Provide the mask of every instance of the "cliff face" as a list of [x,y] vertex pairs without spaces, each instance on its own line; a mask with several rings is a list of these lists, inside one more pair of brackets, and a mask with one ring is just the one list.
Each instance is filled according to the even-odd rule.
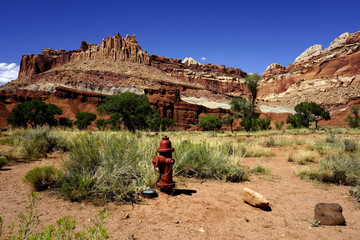
[[325,106],[331,110],[345,106],[350,102],[360,96],[360,32],[352,34],[344,33],[333,41],[329,47],[323,50],[322,45],[315,45],[311,47],[295,59],[294,63],[285,68],[279,64],[271,64],[262,76],[264,79],[260,85],[259,94],[259,99],[265,102],[290,106],[294,106],[303,101],[314,101]]
[[[31,79],[24,82],[22,87],[26,87],[27,83],[35,83],[34,79],[37,75],[70,63],[77,63],[87,61],[98,61],[118,63],[127,62],[157,68],[170,77],[182,80],[184,86],[189,85],[195,86],[217,94],[231,95],[236,94],[243,94],[244,86],[241,80],[247,74],[239,69],[209,64],[202,65],[189,62],[182,63],[180,59],[173,59],[149,54],[138,45],[135,35],[131,36],[127,35],[124,39],[118,34],[112,37],[110,36],[102,41],[99,45],[82,42],[78,50],[67,51],[63,50],[43,49],[42,54],[36,55],[23,55],[21,61],[19,75],[19,79],[24,78]],[[97,86],[106,83],[106,77],[102,81],[98,81]],[[152,87],[150,83],[148,86],[140,86],[140,91],[146,88]],[[106,72],[114,71],[110,69]]]
[[[91,92],[82,91],[64,87],[57,87],[55,92],[42,91],[22,90],[14,91],[0,90],[0,113],[0,126],[2,127],[6,126],[6,119],[10,114],[11,110],[19,104],[33,99],[37,99],[45,102],[54,104],[60,107],[63,111],[62,117],[63,116],[69,117],[74,120],[77,112],[84,111],[92,112],[97,114],[97,107],[107,95]],[[210,109],[203,106],[188,103],[181,100],[179,90],[160,89],[156,90],[152,89],[146,89],[145,93],[152,108],[156,108],[161,117],[170,117],[176,120],[173,130],[196,129],[196,125],[198,121],[199,116],[206,114],[212,114],[220,117],[230,111],[223,109]],[[230,126],[224,126],[225,131]]]

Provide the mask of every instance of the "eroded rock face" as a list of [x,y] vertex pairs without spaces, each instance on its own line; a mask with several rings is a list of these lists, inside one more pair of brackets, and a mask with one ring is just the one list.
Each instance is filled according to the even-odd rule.
[[[183,62],[179,59],[168,58],[149,54],[140,47],[136,39],[135,35],[131,36],[127,35],[124,39],[118,34],[102,40],[102,44],[92,44],[82,41],[79,49],[70,51],[47,49],[43,49],[42,54],[34,55],[23,55],[20,64],[19,78],[28,78],[33,79],[35,75],[47,72],[49,70],[69,63],[89,61],[98,61],[100,60],[118,62],[130,62],[157,68],[174,78],[180,79],[185,83],[196,84],[202,88],[222,94],[230,95],[234,92],[241,95],[244,87],[241,81],[247,74],[240,69],[210,64],[203,65],[191,58],[187,58]],[[151,83],[144,87],[152,88]],[[97,85],[101,85],[104,81],[99,81]]]
[[294,63],[289,65],[285,69],[278,65],[272,65],[263,73],[262,77],[264,78],[260,85],[258,95],[258,99],[269,104],[288,106],[294,106],[300,102],[309,101],[313,101],[325,107],[331,111],[339,111],[355,100],[360,96],[360,32],[351,34],[345,33],[334,40],[329,47],[322,51],[321,45],[316,45],[309,48],[297,58]]
[[[84,111],[92,112],[97,114],[97,106],[109,95],[58,86],[54,92],[44,91],[20,90],[14,91],[4,90],[0,90],[0,127],[3,127],[7,125],[6,119],[10,114],[11,110],[21,103],[35,99],[54,104],[60,107],[63,111],[62,117],[68,117],[71,119],[75,120],[76,113]],[[185,102],[180,99],[180,90],[164,89],[145,89],[145,93],[151,106],[152,107],[157,109],[161,117],[169,117],[176,120],[174,130],[197,129],[198,118],[205,114],[212,114],[220,117],[229,112],[229,110],[221,109],[210,109],[200,105],[192,104]],[[223,130],[228,130],[229,126],[224,126]]]

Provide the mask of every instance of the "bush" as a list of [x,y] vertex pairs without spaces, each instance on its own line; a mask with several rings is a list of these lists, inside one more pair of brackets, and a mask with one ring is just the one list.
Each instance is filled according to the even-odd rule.
[[284,125],[284,121],[280,121],[282,122],[275,122],[275,126],[277,130],[281,130]]
[[175,122],[175,120],[168,117],[162,118],[158,117],[154,117],[150,123],[150,124],[149,128],[153,131],[165,131],[170,128],[172,127]]
[[357,142],[353,139],[352,139],[346,138],[348,139],[344,139],[343,144],[344,142],[345,149],[344,149],[346,152],[353,153],[357,151],[358,150],[358,146]]
[[213,115],[206,115],[199,118],[199,120],[198,127],[203,129],[203,131],[212,131],[220,129],[222,125],[221,119]]
[[77,137],[69,154],[68,160],[64,166],[66,171],[64,180],[61,189],[61,193],[67,198],[73,200],[80,200],[85,198],[109,200],[117,202],[134,202],[139,200],[138,191],[154,186],[156,181],[156,177],[151,162],[156,153],[155,141],[151,138],[144,139],[142,135],[125,133],[113,134],[108,133],[102,134],[85,133]]
[[59,170],[51,166],[48,166],[44,167],[37,167],[31,170],[25,175],[24,180],[24,181],[32,186],[34,190],[38,191],[42,191],[48,189],[46,188],[57,186],[62,178],[63,177],[63,173]]
[[236,164],[231,164],[227,156],[237,154],[234,150],[234,148],[229,148],[228,144],[224,145],[220,144],[214,147],[212,147],[204,141],[199,143],[193,143],[190,141],[183,141],[180,145],[176,146],[176,150],[174,153],[175,165],[173,166],[175,175],[180,175],[189,177],[206,178],[221,179],[227,181],[239,182],[247,179],[247,175],[240,165]]
[[7,164],[7,160],[6,162],[5,158],[1,157],[1,153],[0,155],[0,169]]
[[96,115],[95,113],[85,112],[78,112],[75,117],[76,119],[77,120],[73,123],[81,130],[87,129],[87,128],[91,123],[93,121],[96,119]]
[[108,124],[108,120],[106,119],[99,119],[97,120],[96,120],[95,124],[100,131],[106,130],[104,129],[106,128]]
[[[76,230],[78,222],[71,216],[64,216],[56,221],[57,226],[50,225],[43,227],[40,232],[34,232],[40,223],[37,207],[40,199],[38,194],[32,193],[29,197],[29,204],[26,208],[25,212],[18,215],[17,230],[15,234],[15,223],[14,223],[8,227],[10,231],[8,235],[5,239],[53,239],[77,239],[82,240],[95,239],[100,240],[108,238],[107,229],[103,226],[105,218],[108,217],[108,212],[100,209],[96,219],[91,221],[94,225],[91,227],[82,226],[86,230],[78,231]],[[4,218],[0,215],[0,236],[1,238]]]
[[59,125],[60,127],[71,128],[73,125],[73,121],[68,117],[63,117],[59,118]]
[[354,116],[350,115],[349,114],[345,120],[346,121],[347,121],[350,128],[359,128],[360,126],[360,122],[359,111],[360,107],[359,106],[353,105],[350,111],[351,115],[352,113],[353,115]]
[[268,118],[262,119],[264,118],[259,118],[258,120],[257,118],[257,123],[261,131],[262,130],[269,130],[271,129],[270,125],[271,121],[272,120]]
[[16,108],[14,108],[7,119],[7,122],[14,127],[22,127],[26,128],[29,123],[33,128],[38,125],[42,126],[44,125],[57,126],[57,121],[54,116],[62,114],[62,109],[57,106],[53,104],[48,104],[39,100],[33,99],[31,101],[19,104]]
[[351,196],[354,196],[360,203],[360,185],[356,185],[358,186],[349,189],[349,192]]
[[40,157],[46,157],[47,153],[51,153],[53,151],[57,150],[61,150],[65,151],[69,149],[69,145],[64,138],[57,133],[46,126],[47,127],[38,127],[34,129],[27,131],[21,141],[21,148],[25,159],[36,159]]
[[360,162],[359,158],[354,156],[346,157],[339,155],[330,155],[320,161],[319,169],[311,171],[305,171],[300,174],[307,176],[311,179],[320,181],[346,185],[355,186],[360,184]]
[[314,161],[318,155],[314,152],[310,151],[300,151],[295,154],[297,155],[291,154],[289,155],[287,159],[288,162],[294,162],[298,164],[303,165],[313,162],[315,162]]

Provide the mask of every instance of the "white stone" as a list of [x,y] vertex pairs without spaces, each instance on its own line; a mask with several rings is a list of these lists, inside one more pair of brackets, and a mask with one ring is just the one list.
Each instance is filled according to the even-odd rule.
[[346,41],[350,35],[348,32],[346,32],[342,34],[331,43],[329,47],[324,50],[325,51],[332,51],[332,50],[337,48],[343,46]]
[[277,63],[273,63],[271,64],[266,68],[265,72],[272,69],[277,68],[282,68],[283,66],[281,64]]
[[182,62],[184,64],[188,66],[193,65],[202,65],[202,64],[198,62],[194,59],[190,57],[185,58]]
[[243,200],[249,204],[253,206],[262,208],[269,207],[269,203],[267,199],[265,197],[258,193],[250,189],[246,188],[244,188],[243,191]]
[[318,55],[322,53],[323,51],[322,45],[315,45],[313,46],[312,46],[306,50],[296,58],[293,64],[295,64],[310,58]]

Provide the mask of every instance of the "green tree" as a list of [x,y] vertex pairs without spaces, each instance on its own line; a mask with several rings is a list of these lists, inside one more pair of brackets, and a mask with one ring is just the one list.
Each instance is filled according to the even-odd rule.
[[256,106],[251,100],[247,100],[242,98],[234,98],[230,103],[231,108],[232,112],[235,112],[235,117],[243,119],[242,120],[240,124],[242,126],[243,126],[246,131],[255,131],[257,128],[256,119],[258,119],[260,114],[255,112]]
[[103,131],[107,126],[109,121],[107,120],[109,119],[99,119],[97,120],[96,120],[95,124],[100,131]]
[[235,117],[233,116],[235,115],[227,114],[223,116],[222,121],[224,123],[229,125],[232,133],[233,133],[233,125],[232,127],[234,120]]
[[14,127],[22,127],[26,128],[29,124],[33,128],[38,125],[42,126],[44,125],[57,126],[57,120],[55,119],[55,115],[62,115],[62,109],[57,106],[53,104],[48,104],[36,99],[32,100],[24,103],[19,104],[16,108],[14,108],[7,119],[7,122]]
[[61,117],[58,122],[59,124],[59,126],[64,127],[71,128],[73,125],[73,121],[68,117]]
[[288,121],[292,126],[296,128],[303,127],[309,127],[311,122],[315,122],[316,124],[316,129],[318,129],[318,123],[319,119],[330,120],[330,113],[323,108],[319,105],[314,102],[303,102],[298,104],[294,108],[296,112],[295,115],[291,116],[288,117]]
[[253,104],[255,104],[256,96],[257,98],[258,87],[258,83],[261,79],[261,77],[256,73],[250,73],[252,74],[248,74],[245,78],[245,81],[246,85],[249,90],[251,94],[251,98],[250,99]]
[[160,118],[157,114],[157,117],[155,113],[155,115],[151,121],[149,127],[152,131],[165,131],[172,126],[175,122],[175,120],[168,117]]
[[269,130],[271,129],[270,124],[271,123],[271,119],[267,118],[259,118],[258,120],[257,118],[257,123],[261,131],[262,130]]
[[156,110],[152,109],[145,95],[135,95],[137,94],[126,92],[128,93],[120,93],[119,95],[111,96],[105,98],[103,103],[98,107],[98,112],[102,115],[106,114],[110,116],[109,121],[113,129],[120,129],[122,122],[129,131],[133,132],[138,129],[140,130],[144,129],[148,129],[151,122],[154,118],[158,117]]
[[250,92],[250,99],[248,100],[241,98],[236,98],[231,101],[230,105],[232,111],[236,113],[235,116],[242,119],[239,125],[243,126],[246,131],[256,131],[258,126],[257,123],[257,119],[259,118],[259,114],[255,112],[256,108],[255,101],[257,96],[258,88],[258,83],[261,79],[260,75],[256,74],[248,74],[245,78],[245,83]]
[[360,108],[359,106],[353,105],[351,108],[350,113],[354,115],[355,116],[348,115],[345,120],[346,121],[347,121],[349,126],[352,128],[359,128],[360,126],[360,121],[359,112]]
[[82,130],[87,128],[91,123],[91,122],[95,120],[97,116],[96,115],[95,113],[85,112],[78,112],[75,117],[76,119],[76,121],[74,123],[78,128]]
[[221,128],[222,124],[221,119],[214,115],[206,115],[199,118],[199,120],[198,127],[203,129],[203,131],[212,131],[217,130]]

